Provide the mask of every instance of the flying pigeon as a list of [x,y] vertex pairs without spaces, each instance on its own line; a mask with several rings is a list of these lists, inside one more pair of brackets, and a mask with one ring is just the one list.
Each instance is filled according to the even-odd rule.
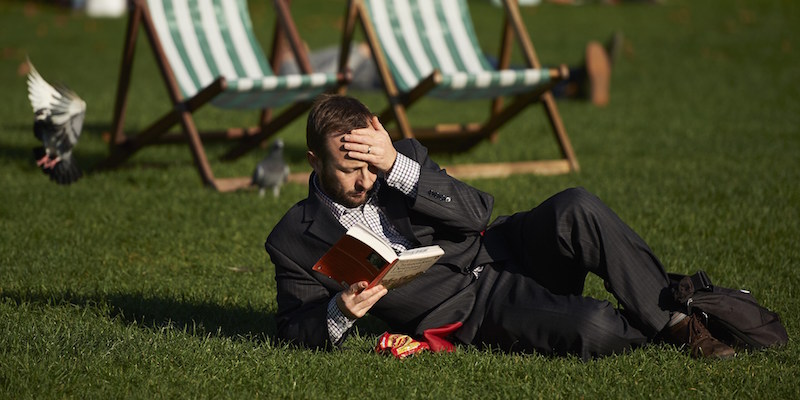
[[253,173],[251,184],[259,188],[259,194],[263,197],[267,188],[271,188],[273,193],[274,197],[278,197],[282,185],[288,180],[289,172],[289,166],[284,162],[283,153],[284,144],[282,139],[276,139],[271,145],[267,156],[258,163]]
[[60,184],[69,184],[75,182],[82,176],[82,172],[76,164],[72,156],[72,150],[77,143],[81,132],[85,114],[86,104],[76,93],[65,87],[60,85],[53,86],[44,80],[29,60],[30,70],[27,80],[28,88],[28,96],[34,112],[34,135],[42,142],[43,146],[33,148],[37,166],[41,167],[42,171],[50,176],[50,179]]

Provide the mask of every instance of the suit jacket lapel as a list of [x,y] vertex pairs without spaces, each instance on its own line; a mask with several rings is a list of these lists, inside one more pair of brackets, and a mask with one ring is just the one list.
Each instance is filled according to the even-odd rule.
[[405,205],[405,202],[408,201],[402,193],[392,189],[383,181],[378,193],[379,207],[393,225],[406,238],[412,241],[415,247],[421,245],[415,234],[411,225],[408,213],[408,209]]
[[303,221],[309,224],[307,233],[317,237],[332,246],[340,237],[346,233],[346,229],[335,219],[331,213],[314,192],[314,184],[312,180],[316,178],[313,172],[309,179],[309,194],[304,206],[304,214]]

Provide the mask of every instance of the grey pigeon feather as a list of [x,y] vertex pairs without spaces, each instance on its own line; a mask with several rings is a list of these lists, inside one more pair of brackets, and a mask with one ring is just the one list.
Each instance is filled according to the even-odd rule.
[[29,60],[30,70],[27,80],[28,90],[28,96],[34,112],[34,134],[44,145],[34,149],[34,156],[39,167],[54,181],[60,184],[69,184],[78,180],[83,175],[72,156],[72,150],[76,146],[81,132],[86,110],[86,104],[76,93],[65,87],[58,85],[54,87],[44,80]]
[[271,189],[275,198],[279,196],[281,186],[288,180],[289,172],[289,167],[285,162],[283,158],[283,152],[284,144],[281,139],[276,139],[271,145],[267,156],[258,163],[253,173],[251,184],[258,187],[260,196],[264,196],[266,190]]

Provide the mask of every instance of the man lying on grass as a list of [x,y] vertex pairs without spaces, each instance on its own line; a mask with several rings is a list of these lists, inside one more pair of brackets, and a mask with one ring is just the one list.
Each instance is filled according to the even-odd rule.
[[[494,198],[452,177],[429,158],[426,148],[414,139],[393,142],[376,117],[360,101],[344,96],[324,95],[317,99],[307,119],[307,158],[312,167],[308,197],[291,208],[268,236],[265,246],[276,268],[279,337],[309,347],[339,346],[356,320],[368,313],[386,322],[393,331],[419,337],[430,328],[455,327],[449,338],[459,343],[517,351],[559,355],[576,354],[584,359],[623,352],[656,339],[686,344],[691,320],[672,299],[667,273],[644,241],[599,199],[580,187],[558,193],[531,210],[490,220]],[[444,255],[426,272],[404,286],[389,291],[381,285],[367,288],[367,282],[358,282],[345,289],[336,281],[311,268],[350,227],[359,222],[387,240],[396,251],[435,244],[444,249]],[[734,354],[733,349],[713,338],[699,323],[694,323],[692,354],[699,357],[724,358]],[[599,276],[623,308],[615,309],[610,302],[581,296],[588,271]]]

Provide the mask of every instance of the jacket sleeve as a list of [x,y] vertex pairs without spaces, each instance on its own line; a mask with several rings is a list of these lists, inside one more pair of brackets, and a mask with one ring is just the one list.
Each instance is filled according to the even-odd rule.
[[438,222],[442,227],[464,233],[482,232],[489,223],[493,207],[493,197],[452,177],[429,157],[427,149],[414,139],[397,141],[395,145],[397,150],[420,164],[420,175],[415,198],[410,200],[411,210],[426,216]]
[[310,271],[302,267],[272,244],[268,240],[265,246],[276,269],[276,279],[278,311],[276,317],[277,333],[279,338],[299,345],[314,348],[327,347],[331,345],[327,326],[327,306],[333,294],[316,279],[312,276]]

